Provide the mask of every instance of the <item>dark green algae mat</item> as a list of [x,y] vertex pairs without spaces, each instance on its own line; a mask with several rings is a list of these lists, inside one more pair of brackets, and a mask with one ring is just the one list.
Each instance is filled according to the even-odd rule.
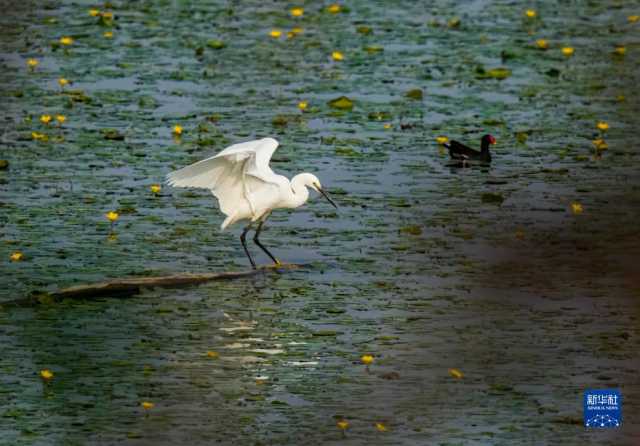
[[[0,443],[13,445],[210,444],[383,444],[396,445],[631,444],[640,435],[639,328],[640,269],[638,142],[640,31],[640,2],[437,2],[345,2],[329,10],[330,4],[244,1],[12,2],[0,18],[0,114],[0,302],[112,278],[247,270],[248,264],[238,241],[238,227],[220,233],[221,216],[207,191],[152,189],[169,171],[211,155],[234,142],[271,135],[282,143],[271,165],[289,177],[304,170],[316,173],[341,207],[338,212],[316,197],[303,209],[275,212],[262,239],[279,258],[305,268],[174,290],[154,289],[128,299],[98,298],[0,309]],[[586,388],[620,387],[624,399],[621,429],[587,431],[582,425],[582,393]],[[484,132],[497,137],[492,166],[452,167],[437,137],[455,138],[476,146]],[[119,213],[113,227],[104,215],[111,211]],[[373,355],[372,364],[362,364],[362,355]],[[269,260],[255,248],[260,263]]]

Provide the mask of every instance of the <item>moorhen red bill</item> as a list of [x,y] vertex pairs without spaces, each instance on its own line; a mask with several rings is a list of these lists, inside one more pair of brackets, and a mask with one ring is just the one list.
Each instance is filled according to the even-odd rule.
[[487,134],[482,137],[481,142],[481,150],[479,151],[472,149],[457,141],[453,140],[446,144],[445,142],[444,146],[449,149],[449,152],[452,159],[463,161],[468,161],[475,160],[473,161],[491,162],[491,155],[489,149],[489,145],[496,144],[496,139],[491,135]]

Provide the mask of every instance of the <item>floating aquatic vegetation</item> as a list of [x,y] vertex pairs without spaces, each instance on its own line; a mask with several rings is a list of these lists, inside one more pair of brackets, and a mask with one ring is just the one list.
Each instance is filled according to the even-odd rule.
[[408,90],[405,94],[406,97],[416,100],[422,100],[423,98],[423,90],[418,88]]
[[330,107],[341,110],[352,110],[354,106],[354,101],[345,96],[341,96],[332,100],[327,103]]
[[393,119],[390,113],[385,111],[380,111],[376,112],[370,112],[368,115],[369,120],[380,121]]
[[360,359],[362,363],[368,366],[374,362],[374,359],[373,355],[369,354],[363,354]]
[[24,259],[24,255],[23,253],[19,251],[14,251],[10,256],[10,260],[13,262],[18,262],[23,260]]
[[422,228],[418,225],[408,225],[410,226],[406,226],[399,229],[400,233],[412,235],[421,235],[423,231],[422,232]]
[[216,39],[211,39],[206,42],[207,47],[211,48],[215,50],[219,50],[225,48],[226,44],[222,40]]
[[448,27],[454,29],[456,29],[460,27],[461,23],[461,19],[458,17],[452,17],[447,23]]
[[370,54],[374,54],[383,52],[384,50],[384,48],[382,46],[378,45],[370,45],[364,47],[364,51],[365,51]]
[[116,129],[101,129],[101,132],[105,140],[124,141],[126,137],[122,134]]
[[503,80],[511,76],[512,73],[510,69],[505,68],[501,67],[489,69],[490,70],[485,70],[484,67],[476,67],[476,79],[492,79]]
[[571,202],[571,209],[573,214],[577,215],[583,213],[584,210],[582,204],[577,202],[573,202],[572,204]]
[[333,51],[331,56],[334,61],[343,61],[344,59],[344,54],[340,51]]
[[545,39],[537,39],[535,43],[536,47],[541,50],[546,50],[549,48],[549,44],[547,40]]

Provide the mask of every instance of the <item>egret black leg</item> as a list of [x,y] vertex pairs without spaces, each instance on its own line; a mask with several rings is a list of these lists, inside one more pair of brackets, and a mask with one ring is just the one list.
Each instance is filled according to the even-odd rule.
[[256,265],[250,254],[246,245],[246,236],[247,232],[251,229],[251,224],[246,227],[245,228],[240,236],[240,239],[245,252],[251,264],[253,269],[256,269]]
[[259,222],[259,223],[254,236],[254,241],[272,260],[276,265],[280,265],[281,264],[279,260],[275,258],[259,240],[259,236],[262,229],[264,223],[268,217],[268,216],[264,218]]

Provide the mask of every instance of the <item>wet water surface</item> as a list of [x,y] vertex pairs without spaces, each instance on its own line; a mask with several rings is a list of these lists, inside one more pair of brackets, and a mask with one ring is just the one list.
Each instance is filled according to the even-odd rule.
[[[113,2],[109,10],[83,1],[14,4],[1,19],[2,140],[0,158],[10,162],[0,173],[0,304],[40,291],[125,276],[248,269],[238,238],[240,226],[221,232],[222,215],[208,191],[164,188],[156,195],[149,190],[168,172],[211,155],[234,142],[271,135],[281,142],[271,167],[290,177],[304,170],[316,174],[340,206],[337,212],[316,194],[304,208],[274,212],[261,239],[281,260],[301,264],[303,268],[177,290],[154,289],[128,299],[104,298],[20,307],[5,304],[0,311],[0,442],[4,444],[364,444],[633,444],[640,436],[639,326],[640,266],[637,94],[640,24],[626,19],[640,10],[639,2],[541,2],[535,19],[525,18],[526,4],[497,2],[349,2],[335,15],[318,3],[307,2],[302,17],[292,17],[289,4],[272,2],[176,1]],[[624,399],[622,429],[587,431],[582,425],[582,395],[586,388],[620,387]],[[478,146],[484,132],[497,137],[492,166],[453,166],[435,137],[444,135]],[[63,124],[39,122],[42,114],[67,116]],[[338,109],[327,104],[344,95],[354,106]],[[121,215],[112,230],[104,214],[112,209]],[[92,6],[113,14],[114,19],[88,15]],[[51,369],[55,378],[45,384],[39,375],[41,369]],[[593,139],[604,138],[609,149],[595,151]],[[269,261],[255,246],[250,247],[261,264]],[[563,45],[576,48],[571,58],[561,54]],[[366,353],[375,358],[367,368],[359,359]],[[350,424],[343,435],[336,423],[342,418]],[[173,125],[183,126],[182,137],[172,137]],[[73,36],[73,44],[63,48],[58,39]],[[33,71],[26,68],[29,57],[40,61]],[[598,120],[610,123],[606,133],[596,128]],[[342,51],[345,60],[332,61],[332,51]],[[625,55],[613,53],[617,44],[626,46]],[[73,83],[60,88],[61,76]],[[24,259],[9,261],[18,250]],[[546,51],[535,43],[547,39]]]

